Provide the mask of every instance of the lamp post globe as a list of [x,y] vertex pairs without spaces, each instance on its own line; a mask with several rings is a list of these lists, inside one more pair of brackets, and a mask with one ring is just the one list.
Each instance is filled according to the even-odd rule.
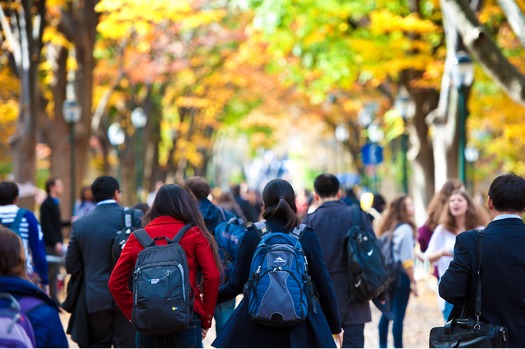
[[77,100],[73,99],[68,99],[63,102],[63,114],[64,120],[68,123],[70,131],[69,139],[70,149],[70,196],[71,216],[75,215],[74,214],[75,200],[75,182],[76,178],[75,167],[75,125],[80,119],[81,115],[81,111],[80,106]]
[[120,153],[119,146],[123,144],[126,136],[124,131],[117,121],[109,126],[108,131],[108,137],[109,141],[116,151],[117,157],[117,179],[120,184],[121,182],[121,172],[120,157]]
[[136,107],[131,113],[131,120],[132,124],[136,130],[135,139],[135,146],[136,150],[135,155],[135,169],[136,193],[138,202],[142,202],[143,174],[144,173],[143,169],[144,155],[143,148],[144,128],[147,122],[147,115],[143,109],[144,108]]
[[125,135],[124,130],[123,130],[118,122],[114,122],[116,123],[111,124],[108,129],[108,138],[110,143],[115,147],[117,147],[123,144],[125,140]]
[[144,128],[147,122],[147,116],[143,109],[139,107],[134,109],[131,113],[131,122],[135,129],[139,129]]

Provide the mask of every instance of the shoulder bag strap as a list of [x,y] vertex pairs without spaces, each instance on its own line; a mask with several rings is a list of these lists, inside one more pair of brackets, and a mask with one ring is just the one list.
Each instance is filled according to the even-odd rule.
[[132,225],[132,213],[133,209],[131,209],[128,207],[124,207],[122,210],[123,224],[123,228],[127,230],[127,229],[131,229]]
[[155,243],[154,242],[149,235],[144,229],[140,229],[133,232],[133,233],[139,242],[145,248],[153,245]]
[[352,213],[352,219],[353,217],[352,224],[354,225],[358,225],[356,226],[361,227],[361,212],[360,208],[357,204],[353,204],[351,207]]
[[476,287],[475,310],[475,315],[478,322],[480,321],[481,311],[482,293],[482,289],[480,272],[482,261],[483,242],[485,234],[484,230],[476,229],[478,240],[478,246],[477,250],[478,254],[478,261],[476,277]]

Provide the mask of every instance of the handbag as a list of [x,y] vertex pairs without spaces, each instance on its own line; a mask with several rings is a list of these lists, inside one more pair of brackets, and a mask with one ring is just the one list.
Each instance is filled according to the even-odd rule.
[[460,318],[454,318],[446,322],[443,327],[435,327],[431,329],[429,339],[429,348],[496,348],[507,347],[508,343],[508,333],[505,327],[480,321],[481,315],[481,309],[482,291],[480,273],[483,245],[484,231],[477,230],[478,240],[478,259],[476,287],[475,312],[475,318],[465,318],[465,304],[463,307]]

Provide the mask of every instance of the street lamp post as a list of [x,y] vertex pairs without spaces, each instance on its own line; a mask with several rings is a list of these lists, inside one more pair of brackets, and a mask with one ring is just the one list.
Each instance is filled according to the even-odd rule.
[[403,122],[403,132],[401,140],[402,158],[402,187],[403,193],[407,194],[408,192],[408,136],[407,117],[410,100],[405,94],[401,94],[396,98],[395,107],[399,112],[402,118]]
[[80,107],[76,99],[71,99],[69,100],[65,100],[63,104],[63,114],[64,120],[68,123],[70,132],[69,140],[70,148],[70,194],[71,216],[74,216],[75,198],[75,133],[74,135],[75,128],[75,124],[80,120],[81,112]]
[[109,126],[108,131],[108,139],[111,144],[115,149],[117,157],[117,179],[120,184],[121,182],[121,174],[120,155],[120,151],[119,147],[124,143],[125,139],[125,132],[117,121]]
[[349,133],[345,126],[341,124],[336,127],[335,132],[335,136],[336,140],[341,144],[339,145],[343,145],[343,151],[339,152],[341,157],[340,161],[339,161],[341,165],[341,175],[345,172],[344,169],[344,154],[343,156],[344,150],[344,144],[349,138]]
[[136,155],[135,168],[136,190],[137,198],[138,202],[142,202],[141,198],[141,194],[143,187],[143,152],[142,148],[143,138],[143,131],[145,126],[147,122],[147,116],[143,109],[139,107],[134,109],[131,114],[131,121],[136,131]]
[[466,103],[465,88],[470,86],[472,84],[474,75],[473,68],[473,64],[470,56],[463,51],[459,51],[456,55],[456,60],[452,68],[452,76],[454,84],[458,92],[458,137],[458,177],[464,184],[466,180],[466,168],[465,149],[467,140],[466,131],[467,112]]
[[[473,169],[474,167],[475,162],[479,159],[479,151],[476,147],[472,146],[467,146],[465,149],[464,155],[467,162],[471,164],[470,168]],[[474,171],[469,170],[470,174],[471,175],[465,174],[466,178],[470,177],[469,181],[465,183],[467,187],[468,188],[469,188],[471,193],[474,193],[475,191]]]

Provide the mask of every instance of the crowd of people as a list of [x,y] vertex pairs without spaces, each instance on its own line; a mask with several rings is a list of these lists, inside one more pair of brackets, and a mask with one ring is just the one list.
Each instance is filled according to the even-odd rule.
[[[37,305],[26,311],[33,328],[36,347],[68,347],[66,332],[81,347],[201,347],[214,318],[216,337],[211,345],[216,347],[365,347],[364,324],[371,322],[371,303],[353,298],[348,286],[353,280],[347,269],[348,251],[345,247],[348,232],[355,223],[352,206],[360,206],[362,228],[372,233],[374,241],[391,241],[393,258],[400,266],[399,275],[380,296],[371,300],[383,311],[378,325],[379,347],[387,347],[390,322],[394,347],[403,347],[403,322],[411,295],[419,296],[413,265],[418,258],[430,262],[439,285],[438,306],[443,315],[443,322],[461,315],[474,315],[476,266],[483,261],[480,276],[483,287],[482,320],[508,327],[508,347],[525,347],[525,302],[520,295],[525,264],[521,251],[525,244],[525,179],[512,174],[498,176],[489,187],[486,207],[475,202],[460,181],[451,178],[436,193],[429,204],[425,223],[418,228],[415,222],[413,201],[409,195],[401,195],[388,200],[376,193],[371,205],[363,205],[354,191],[344,191],[335,175],[325,173],[316,177],[312,191],[301,203],[291,183],[283,179],[270,180],[260,194],[248,200],[238,185],[217,195],[204,178],[192,177],[179,184],[157,183],[147,202],[132,208],[131,231],[143,230],[152,241],[148,246],[135,233],[127,235],[118,261],[110,258],[116,236],[126,225],[119,182],[111,176],[99,176],[91,185],[83,187],[71,221],[62,220],[59,202],[63,189],[60,178],[50,178],[46,183],[47,199],[41,204],[39,221],[31,211],[17,207],[18,189],[14,182],[0,181],[0,293],[9,293],[20,303],[33,298]],[[138,258],[154,246],[165,246],[177,242],[184,252],[185,266],[178,267],[189,284],[191,315],[183,329],[172,331],[136,328],[135,322],[144,310],[136,293]],[[308,296],[306,311],[299,320],[290,325],[283,314],[272,313],[265,324],[254,316],[253,295],[249,291],[262,268],[269,268],[269,273],[281,273],[289,267],[279,251],[265,245],[265,234],[294,234],[305,266],[304,291]],[[58,277],[61,266],[51,257],[65,257],[65,269],[70,276],[65,300],[59,299]],[[273,275],[269,286],[262,281],[260,287],[272,287],[271,283],[282,283],[278,301],[293,297],[289,281]],[[176,282],[170,273],[148,279],[151,285]],[[481,257],[476,256],[477,230],[484,232],[484,249]],[[71,313],[67,329],[62,328],[58,314],[61,308]],[[262,249],[270,249],[264,263],[254,272],[254,264]],[[242,225],[242,234],[224,231],[230,224]],[[71,229],[68,246],[61,233],[64,227]],[[230,239],[225,247],[220,234]],[[255,223],[265,221],[265,230]],[[236,305],[236,296],[246,296]],[[0,308],[6,304],[0,297]]]

